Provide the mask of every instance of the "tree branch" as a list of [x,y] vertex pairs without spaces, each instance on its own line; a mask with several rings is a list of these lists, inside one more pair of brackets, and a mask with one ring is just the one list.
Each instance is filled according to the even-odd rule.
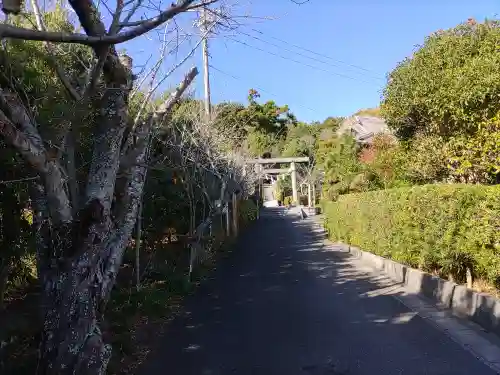
[[147,162],[152,133],[153,124],[158,121],[163,121],[168,116],[174,105],[194,79],[198,73],[197,68],[192,68],[186,75],[181,83],[168,99],[155,112],[147,122],[143,122],[140,126],[136,128],[137,136],[140,140],[136,146],[140,151],[133,150],[137,155],[133,167],[128,167],[122,164],[120,167],[120,177],[117,182],[116,187],[115,215],[116,231],[108,246],[109,255],[104,268],[104,278],[102,286],[102,296],[108,297],[115,280],[120,265],[122,261],[123,253],[125,249],[125,242],[129,239],[137,217],[137,210],[139,201],[142,193],[146,178],[147,170]]
[[32,120],[28,114],[23,103],[21,101],[17,95],[9,92],[0,88],[0,111],[4,112],[5,116],[23,132],[25,137],[29,140],[33,148],[39,150],[39,152],[45,152],[42,139]]
[[[128,17],[121,22],[120,21],[120,26],[121,28],[128,27],[139,26],[144,23],[153,21],[156,17],[152,17],[152,18],[134,21],[130,21],[130,17],[126,16]],[[198,4],[193,5],[186,8],[185,11],[193,10],[201,7],[205,7],[211,4],[218,2],[220,0],[212,0],[208,1],[204,1]]]
[[[87,34],[69,33],[33,30],[4,24],[0,25],[0,39],[6,38],[41,41],[54,42],[75,43],[93,46],[94,48],[104,45],[119,44],[133,39],[146,33],[179,14],[189,9],[193,8],[192,3],[196,0],[183,0],[177,5],[172,5],[169,9],[165,10],[155,17],[144,21],[139,25],[128,30],[114,35],[106,35],[104,27],[96,10],[93,4],[90,0],[70,0],[69,2],[77,14],[83,27]],[[204,3],[200,3],[199,6],[204,6]]]
[[[46,48],[48,52],[49,58],[59,78],[69,94],[74,100],[79,100],[80,96],[76,89],[73,87],[65,73],[57,61],[55,55],[54,46],[48,42],[44,42]],[[41,31],[46,31],[46,29],[41,16],[40,11],[37,0],[31,0],[32,5],[38,30]]]
[[[64,180],[62,175],[60,166],[55,158],[53,159],[48,158],[40,137],[36,129],[31,123],[27,124],[24,120],[29,120],[24,110],[6,102],[4,95],[0,95],[0,106],[8,104],[10,112],[10,118],[6,116],[5,109],[1,107],[0,114],[0,135],[2,135],[6,142],[16,149],[29,165],[39,172],[43,180],[50,211],[52,217],[55,223],[65,223],[70,222],[72,218],[69,201],[66,193],[64,189]],[[23,121],[23,127],[25,131],[20,130],[15,126],[14,122]]]
[[[184,92],[194,79],[198,73],[197,67],[193,67],[187,74],[184,79],[174,92],[172,92],[168,99],[163,103],[158,108],[145,122],[151,122],[151,132],[154,125],[158,125],[157,126],[166,121],[166,117],[170,114],[175,103],[177,103]],[[137,163],[136,158],[141,145],[136,143],[136,147],[128,152],[126,148],[124,151],[121,162],[123,168],[128,168]]]
[[45,159],[45,155],[44,150],[37,147],[33,143],[25,134],[17,128],[9,118],[5,115],[3,111],[0,111],[0,133],[8,144],[15,148],[28,163],[32,167],[38,172],[42,172]]

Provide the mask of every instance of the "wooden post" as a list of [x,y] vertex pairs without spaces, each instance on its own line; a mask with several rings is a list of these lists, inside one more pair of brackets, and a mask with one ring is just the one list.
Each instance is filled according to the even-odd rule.
[[234,237],[237,237],[238,235],[238,202],[237,195],[238,194],[234,193],[232,195],[232,203],[233,229],[233,233]]
[[139,205],[138,209],[136,225],[135,254],[135,276],[136,290],[139,291],[140,287],[140,251],[142,236],[142,197],[139,201]]
[[230,202],[229,200],[225,203],[227,203],[226,210],[227,208],[226,215],[226,235],[228,238],[231,234],[231,228],[230,211]]
[[312,190],[311,183],[308,183],[308,207],[312,207],[314,206],[312,200]]
[[257,221],[260,217],[260,210],[261,192],[261,181],[259,177],[257,189],[257,195],[256,193],[257,199],[257,203],[256,201],[257,207]]

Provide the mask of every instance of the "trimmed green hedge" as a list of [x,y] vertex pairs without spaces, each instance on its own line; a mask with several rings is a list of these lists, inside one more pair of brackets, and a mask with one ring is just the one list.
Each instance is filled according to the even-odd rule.
[[466,268],[470,269],[474,277],[483,279],[500,289],[500,186],[466,185],[445,185],[438,184],[376,191],[340,196],[337,202],[323,202],[322,207],[325,213],[325,226],[333,239],[357,246],[363,249],[425,271],[438,273],[442,277],[452,276],[457,282],[463,282],[466,277]]

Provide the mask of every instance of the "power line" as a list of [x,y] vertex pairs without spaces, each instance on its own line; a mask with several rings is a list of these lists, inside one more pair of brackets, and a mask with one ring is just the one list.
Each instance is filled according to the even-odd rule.
[[[210,64],[209,67],[214,70],[235,80],[242,81],[244,81],[239,77],[234,75],[221,70],[221,69],[217,68]],[[274,97],[277,97],[278,95],[267,90],[265,90],[257,86],[253,85],[251,86],[256,89],[260,92],[266,93]],[[296,104],[296,106],[315,112],[316,112],[316,110],[301,104]]]
[[[240,30],[236,31],[241,34],[249,37],[269,45],[280,48],[288,52],[307,58],[311,60],[319,62],[330,66],[333,65],[342,68],[338,63],[330,63],[324,60],[319,59],[293,50],[282,46],[278,44],[274,43],[268,41]],[[367,75],[369,78],[377,80],[384,80],[379,76]],[[367,72],[372,73],[372,72],[363,68],[357,68],[366,71],[359,74],[365,74],[365,76]],[[325,55],[321,55],[323,58],[327,58],[333,61],[337,61]],[[314,52],[309,50],[306,50],[319,56],[320,54]],[[290,44],[289,42],[285,44]]]
[[[322,53],[316,52],[310,49],[294,44],[282,39],[269,35],[267,35],[268,37],[283,43],[294,47],[310,53],[330,60],[335,62],[349,66],[353,68],[379,75],[377,73],[371,70],[365,68],[358,65],[353,64],[340,60],[332,58],[332,57]],[[253,28],[249,28],[253,31],[262,35],[266,35],[261,31]]]
[[232,41],[260,51],[280,58],[286,60],[291,61],[304,66],[317,70],[322,71],[328,74],[341,77],[348,79],[365,83],[370,84],[375,83],[367,81],[354,77],[343,74],[330,71],[304,62],[269,51],[256,46],[251,45],[245,42],[226,36],[226,38]]

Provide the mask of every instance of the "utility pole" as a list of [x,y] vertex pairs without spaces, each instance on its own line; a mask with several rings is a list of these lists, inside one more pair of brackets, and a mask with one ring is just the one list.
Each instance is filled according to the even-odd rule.
[[205,112],[208,120],[210,120],[211,116],[210,88],[209,69],[208,41],[207,12],[205,7],[203,7],[202,12],[202,19],[201,26],[203,38],[202,45],[203,62],[204,72],[204,96]]

